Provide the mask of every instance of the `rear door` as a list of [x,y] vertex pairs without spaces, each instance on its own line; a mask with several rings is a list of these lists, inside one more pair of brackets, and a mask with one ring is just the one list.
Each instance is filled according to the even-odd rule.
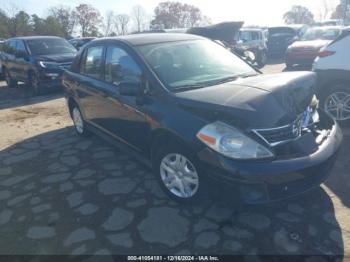
[[76,75],[75,87],[79,101],[80,106],[86,120],[98,126],[100,126],[102,122],[101,116],[104,114],[100,112],[104,109],[103,104],[104,92],[102,92],[101,84],[101,80],[103,75],[103,64],[105,48],[103,44],[100,45],[92,46],[85,50],[80,64],[80,73]]
[[26,81],[28,77],[29,60],[28,53],[27,49],[23,41],[24,40],[17,40],[16,49],[16,67],[18,78],[19,79],[23,81]]

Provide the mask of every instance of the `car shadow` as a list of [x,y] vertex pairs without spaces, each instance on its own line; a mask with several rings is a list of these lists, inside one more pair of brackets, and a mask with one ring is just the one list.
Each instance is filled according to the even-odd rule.
[[269,56],[268,58],[267,65],[274,65],[283,64],[285,61],[284,57],[282,56],[283,57],[279,56]]
[[54,91],[50,92],[46,92],[42,95],[38,96],[33,96],[33,95],[30,89],[27,85],[21,83],[15,88],[8,88],[3,81],[0,86],[0,110],[10,108],[21,106],[30,105],[43,102],[62,97],[63,96],[62,92]]
[[350,150],[350,136],[344,136],[343,140],[343,144],[338,155],[337,161],[333,168],[332,172],[332,176],[327,180],[325,184],[342,202],[342,204],[350,208],[350,183],[349,176],[350,164],[349,160]]
[[[101,249],[108,250],[110,254],[204,254],[219,255],[240,254],[249,255],[336,255],[342,258],[344,253],[343,232],[336,218],[332,200],[322,187],[293,199],[262,205],[244,205],[235,200],[233,192],[223,190],[221,195],[190,205],[179,204],[169,199],[161,190],[152,172],[129,155],[105,142],[96,136],[81,138],[76,135],[72,127],[66,127],[39,135],[14,144],[0,152],[0,202],[7,217],[2,213],[0,228],[0,254],[70,254],[83,245],[86,254],[92,254]],[[334,191],[341,190],[338,186]]]

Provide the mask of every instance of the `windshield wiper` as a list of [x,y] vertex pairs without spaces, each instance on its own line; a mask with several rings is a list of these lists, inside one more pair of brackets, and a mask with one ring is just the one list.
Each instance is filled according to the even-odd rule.
[[215,84],[219,84],[223,83],[230,82],[237,80],[239,78],[245,78],[255,76],[259,74],[239,74],[241,75],[237,75],[224,78],[219,80],[215,82]]
[[205,87],[207,85],[199,84],[187,84],[189,85],[185,85],[173,88],[174,91],[179,92],[189,90],[197,89]]

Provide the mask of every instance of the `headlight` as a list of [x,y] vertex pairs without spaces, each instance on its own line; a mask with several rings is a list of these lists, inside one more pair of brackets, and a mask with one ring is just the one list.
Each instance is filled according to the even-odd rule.
[[59,64],[54,62],[50,62],[40,61],[38,62],[41,67],[46,68],[50,68],[48,69],[54,68],[58,68],[58,66]]
[[208,125],[201,129],[197,134],[197,138],[199,139],[209,147],[214,150],[226,156],[231,158],[244,160],[253,159],[257,159],[270,158],[274,156],[272,152],[252,139],[245,135],[235,128],[225,124],[221,122],[216,122]]

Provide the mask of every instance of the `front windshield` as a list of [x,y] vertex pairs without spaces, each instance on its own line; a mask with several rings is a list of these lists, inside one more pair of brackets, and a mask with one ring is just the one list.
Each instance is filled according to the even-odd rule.
[[139,46],[139,49],[149,64],[153,69],[161,80],[170,91],[176,91],[186,87],[191,88],[199,88],[216,84],[226,80],[229,81],[237,77],[241,77],[258,74],[251,66],[250,66],[235,55],[220,45],[210,40],[196,40],[192,41],[171,42]]
[[57,38],[49,38],[45,39],[35,39],[27,40],[27,44],[30,51],[32,55],[45,55],[64,54],[72,54],[76,53],[76,49],[67,41],[63,39]]
[[305,41],[322,40],[333,40],[338,37],[338,36],[340,33],[340,29],[333,29],[335,28],[330,29],[322,28],[312,28],[314,29],[310,29],[301,37],[301,41]]

